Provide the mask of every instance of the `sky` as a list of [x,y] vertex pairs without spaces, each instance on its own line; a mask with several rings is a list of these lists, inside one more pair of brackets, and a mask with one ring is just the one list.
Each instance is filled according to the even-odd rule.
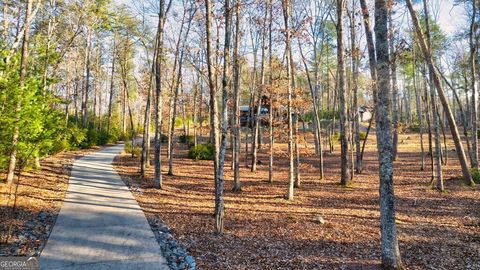
[[456,33],[460,28],[464,27],[466,20],[466,16],[463,5],[453,6],[453,0],[433,0],[431,4],[432,6],[431,10],[433,12],[437,11],[437,19],[441,27],[448,35],[452,35]]

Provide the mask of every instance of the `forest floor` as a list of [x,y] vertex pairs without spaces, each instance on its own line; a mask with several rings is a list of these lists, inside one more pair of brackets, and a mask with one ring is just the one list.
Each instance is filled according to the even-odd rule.
[[[276,143],[274,165],[274,184],[268,183],[268,152],[266,143],[258,155],[261,163],[254,173],[244,166],[243,154],[241,171],[242,193],[232,193],[232,171],[227,157],[225,195],[226,210],[225,233],[221,236],[214,234],[214,189],[212,161],[194,161],[187,157],[187,147],[182,144],[175,144],[174,176],[166,176],[167,160],[163,155],[164,190],[152,189],[153,168],[149,168],[147,180],[140,180],[138,173],[138,159],[126,154],[117,157],[115,163],[116,169],[131,189],[149,219],[159,219],[171,228],[175,237],[196,259],[199,269],[379,269],[381,256],[380,249],[378,178],[378,166],[374,136],[367,146],[363,173],[355,176],[354,184],[347,188],[339,186],[340,164],[338,144],[333,153],[325,153],[325,179],[319,180],[318,160],[311,143],[301,145],[301,171],[302,187],[295,190],[294,201],[286,201],[288,164],[287,159],[287,144]],[[443,170],[447,192],[440,193],[430,188],[429,157],[426,158],[426,171],[420,171],[420,160],[418,134],[401,134],[399,142],[399,154],[395,166],[395,187],[399,243],[404,263],[408,269],[480,269],[480,210],[478,206],[480,187],[466,187],[459,178],[461,172],[452,143],[449,147],[448,165]]]
[[[41,168],[37,170],[27,170],[21,173],[20,181],[15,175],[14,183],[10,187],[4,183],[0,183],[0,256],[30,256],[36,254],[42,250],[54,225],[64,199],[68,185],[68,182],[74,160],[101,148],[99,147],[92,147],[94,148],[60,153],[40,160]],[[17,187],[17,194],[16,198],[10,195]],[[0,175],[1,179],[5,179],[5,175]]]

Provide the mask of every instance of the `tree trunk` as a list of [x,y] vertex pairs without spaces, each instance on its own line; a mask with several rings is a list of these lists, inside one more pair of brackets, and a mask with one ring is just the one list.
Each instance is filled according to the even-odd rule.
[[[168,166],[169,164],[167,175],[173,175],[173,144],[175,124],[175,120],[177,111],[176,108],[177,104],[179,87],[180,83],[179,81],[181,76],[182,63],[183,59],[178,59],[180,53],[182,55],[180,58],[183,58],[183,52],[183,48],[181,48],[182,37],[184,26],[184,22],[186,18],[186,11],[184,11],[180,25],[180,29],[175,51],[170,93],[170,102],[169,115],[168,128],[167,151],[167,157],[169,161]],[[177,64],[178,66],[178,72],[177,69]]]
[[289,23],[290,9],[291,9],[289,0],[282,0],[283,15],[284,19],[285,31],[286,58],[287,76],[287,102],[288,136],[288,144],[289,166],[289,179],[288,192],[286,198],[289,200],[293,200],[294,194],[294,153],[293,136],[292,113],[292,81],[291,66],[290,61],[293,61],[290,58],[291,45],[290,41],[291,35],[289,27]]
[[265,7],[264,23],[262,26],[262,30],[261,53],[261,57],[260,86],[256,85],[257,91],[256,114],[254,124],[255,122],[254,130],[253,135],[254,133],[252,144],[252,155],[251,172],[255,172],[257,163],[257,154],[259,146],[259,138],[261,138],[260,129],[261,120],[260,119],[261,115],[262,95],[264,91],[265,83],[265,52],[266,28],[266,24],[268,13],[268,9],[269,8]]
[[316,144],[318,144],[319,164],[320,172],[320,180],[324,179],[323,162],[323,152],[321,138],[321,129],[319,115],[317,105],[317,96],[314,91],[315,91],[312,81],[309,72],[306,60],[303,54],[302,46],[299,40],[298,43],[300,53],[307,77],[307,80],[309,85],[310,93],[312,97],[313,114],[314,114],[313,120],[314,124],[313,126],[315,135]]
[[358,86],[359,68],[360,62],[359,55],[360,51],[357,46],[356,33],[355,6],[355,0],[352,3],[352,11],[350,16],[351,44],[352,70],[352,81],[353,103],[352,101],[353,127],[354,134],[353,138],[355,145],[356,154],[355,161],[355,172],[360,173],[362,168],[358,165],[361,159],[360,134],[360,123],[358,103]]
[[388,14],[389,20],[389,34],[390,36],[389,41],[391,61],[391,66],[390,64],[391,69],[392,87],[392,111],[393,119],[392,117],[393,131],[393,148],[392,150],[393,160],[397,160],[398,144],[398,122],[399,120],[398,95],[397,70],[395,45],[394,38],[395,35],[393,27],[392,11],[393,7],[393,0],[389,0],[389,10]]
[[[26,4],[26,9],[24,27],[24,36],[22,44],[20,68],[19,67],[20,79],[19,84],[20,88],[23,88],[26,80],[27,72],[28,50],[30,33],[30,26],[32,19],[32,4],[33,0],[27,0],[25,6]],[[11,150],[9,163],[6,180],[9,185],[13,182],[15,168],[16,166],[18,146],[19,130],[20,113],[22,106],[22,98],[20,95],[17,100],[16,108],[15,109],[16,113],[14,126],[13,130]]]
[[240,112],[239,108],[240,102],[240,57],[239,52],[241,31],[240,26],[241,21],[240,6],[241,5],[240,0],[236,0],[235,5],[235,15],[236,19],[235,26],[234,54],[234,77],[233,88],[234,86],[233,97],[234,106],[233,111],[233,127],[232,125],[233,133],[233,162],[234,180],[233,191],[237,192],[241,191],[240,170],[240,148],[241,144],[240,123]]
[[471,78],[471,92],[472,90],[471,105],[472,109],[471,111],[472,131],[471,135],[472,141],[472,146],[471,167],[478,170],[478,134],[477,136],[478,129],[478,125],[477,121],[478,117],[478,93],[476,87],[476,79],[477,73],[476,68],[477,46],[476,39],[478,42],[476,35],[477,35],[478,23],[476,20],[477,6],[476,1],[472,1],[472,15],[469,34],[470,51],[470,55],[469,62],[470,60]]
[[[376,107],[377,95],[377,85],[376,87],[377,79],[377,70],[375,54],[375,46],[373,38],[373,33],[370,24],[370,17],[368,8],[366,0],[360,0],[361,7],[367,43],[368,52],[369,60],[370,73],[372,82],[372,89],[373,95],[374,107]],[[362,146],[362,150],[360,156],[360,160],[357,161],[357,168],[359,168],[359,173],[361,173],[363,169],[363,160],[365,145],[367,141],[370,129],[375,116],[375,109],[374,110],[371,117],[364,141]]]
[[413,50],[413,85],[415,93],[416,102],[417,118],[420,135],[421,160],[421,166],[420,170],[423,171],[425,168],[425,155],[424,151],[423,132],[423,118],[421,102],[421,96],[420,92],[418,88],[416,77],[416,57],[415,50]]
[[[153,76],[155,72],[155,61],[152,61],[151,70],[148,87],[147,94],[146,106],[144,116],[144,123],[143,127],[144,127],[143,133],[142,148],[141,158],[140,171],[142,179],[146,176],[145,175],[146,168],[149,164],[149,157],[150,135],[151,109],[151,101],[153,81]],[[157,41],[155,41],[153,57],[155,57],[157,53],[158,46]]]
[[269,183],[273,183],[273,157],[274,137],[273,132],[274,128],[273,119],[274,100],[273,81],[273,62],[272,47],[273,41],[272,34],[273,28],[272,30],[273,22],[273,5],[272,0],[269,0],[269,31],[269,83],[270,96],[269,119],[269,180],[268,178]]
[[[225,132],[226,130],[226,123],[222,123],[222,133],[221,144],[219,138],[218,121],[219,121],[217,112],[218,110],[216,96],[216,85],[214,68],[212,59],[213,55],[212,48],[211,19],[212,21],[211,0],[205,0],[206,10],[206,27],[207,49],[207,57],[208,77],[210,92],[210,125],[212,132],[214,153],[214,157],[213,161],[214,165],[215,195],[215,229],[217,233],[223,233],[224,204],[223,199],[223,187],[224,181],[223,176],[223,165],[225,152],[226,140],[226,133],[224,139],[223,129],[225,124]],[[229,52],[229,45],[225,47],[224,57],[227,57],[224,61],[224,77],[222,81],[223,88],[222,92],[227,91],[226,86],[227,88],[226,68],[228,64],[228,56],[225,52]],[[229,0],[226,0],[225,5],[225,11],[228,15],[230,11]],[[222,121],[224,115],[226,115],[226,106],[222,108]],[[222,100],[222,105],[226,104],[226,92]],[[229,38],[229,30],[224,34]],[[228,16],[226,16],[226,22],[229,22]],[[226,40],[226,45],[228,41]]]
[[110,83],[110,92],[108,108],[108,114],[107,131],[110,132],[111,119],[112,115],[113,94],[114,88],[114,84],[115,64],[115,56],[116,50],[115,52],[116,40],[116,33],[115,31],[113,37],[112,56],[111,78]]
[[90,65],[91,43],[91,30],[87,29],[86,51],[85,54],[85,67],[86,73],[83,97],[82,100],[82,125],[85,129],[87,127],[88,117],[88,107],[87,109],[90,87]]
[[163,59],[163,49],[164,19],[166,14],[165,7],[165,0],[160,0],[159,11],[159,19],[157,31],[157,53],[155,57],[155,78],[156,82],[155,101],[155,169],[154,184],[155,188],[160,189],[162,188],[161,156],[161,137],[162,115],[162,107],[163,107],[161,94],[162,90],[162,75],[163,67],[162,63]]
[[345,4],[345,0],[336,0],[337,16],[337,47],[338,85],[338,89],[340,112],[340,133],[341,155],[341,185],[346,186],[351,185],[350,172],[349,170],[350,166],[348,155],[348,147],[349,147],[347,130],[348,120],[346,98],[345,75],[345,63],[343,35],[343,13]]
[[[436,161],[436,171],[437,187],[440,191],[444,191],[443,180],[442,168],[441,155],[441,146],[440,137],[439,124],[438,109],[436,105],[432,74],[433,73],[429,72],[429,83],[430,103],[432,118],[435,140],[435,158],[432,154],[432,166],[433,168]],[[423,0],[424,11],[425,17],[426,30],[426,34],[428,50],[431,52],[431,44],[430,35],[429,18],[427,0]]]
[[397,238],[395,212],[395,202],[393,180],[393,173],[392,138],[390,112],[391,103],[390,102],[391,92],[388,42],[387,13],[388,13],[387,0],[375,0],[375,33],[376,41],[378,77],[377,88],[376,120],[377,124],[377,143],[379,159],[380,195],[380,215],[381,237],[382,264],[384,269],[403,269]]

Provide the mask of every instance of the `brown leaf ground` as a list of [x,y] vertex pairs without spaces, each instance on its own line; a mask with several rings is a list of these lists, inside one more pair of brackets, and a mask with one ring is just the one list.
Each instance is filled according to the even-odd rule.
[[[37,170],[28,170],[23,172],[18,183],[18,181],[17,175],[14,179],[14,184],[10,186],[0,181],[0,256],[12,255],[17,256],[21,256],[32,255],[41,251],[45,244],[52,229],[63,202],[68,185],[68,181],[74,159],[81,157],[91,151],[100,149],[94,148],[68,152],[63,152],[41,160],[41,169]],[[16,182],[18,185],[15,211],[12,211],[15,199],[14,196],[10,196],[17,186]],[[5,179],[4,175],[0,173],[0,179]],[[11,230],[7,243],[5,241]]]
[[[147,180],[138,179],[138,160],[124,154],[116,158],[116,169],[130,186],[149,219],[159,218],[171,228],[176,237],[196,259],[200,269],[378,269],[380,262],[377,158],[373,141],[367,146],[364,173],[356,176],[354,184],[350,189],[339,186],[339,146],[333,154],[325,153],[325,167],[326,179],[318,180],[318,161],[313,152],[313,146],[302,147],[301,162],[302,189],[295,189],[295,200],[287,201],[282,198],[287,190],[287,175],[286,144],[278,144],[275,149],[275,182],[271,184],[265,181],[268,176],[268,158],[266,148],[259,152],[261,163],[253,174],[242,164],[241,175],[244,190],[240,193],[232,193],[232,172],[227,165],[225,198],[226,206],[225,235],[219,236],[213,233],[214,188],[212,163],[208,161],[195,161],[187,158],[187,151],[185,145],[177,144],[174,165],[174,176],[164,175],[164,190],[152,189],[152,167],[148,172]],[[399,159],[395,162],[395,190],[397,198],[397,213],[400,248],[407,269],[480,269],[480,212],[479,207],[480,189],[465,186],[458,178],[461,172],[458,163],[454,158],[455,153],[450,145],[448,165],[443,169],[448,193],[440,193],[429,188],[430,176],[429,171],[420,171],[420,159],[417,135],[409,134],[400,137]],[[325,225],[315,222],[317,215],[325,218]],[[163,170],[165,174],[168,163],[163,155]]]

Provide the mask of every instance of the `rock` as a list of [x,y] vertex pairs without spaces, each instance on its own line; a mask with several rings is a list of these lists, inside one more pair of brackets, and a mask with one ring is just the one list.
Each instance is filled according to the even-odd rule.
[[26,227],[31,228],[35,227],[36,223],[34,220],[31,220],[25,223],[25,225]]
[[187,256],[186,256],[185,260],[191,267],[194,263],[195,265],[195,261],[193,257],[189,255]]
[[316,217],[315,215],[314,221],[315,223],[322,224],[322,225],[325,224],[325,221],[323,217],[319,215],[317,215]]
[[25,235],[20,235],[18,238],[19,242],[21,243],[25,243],[27,241],[27,237],[23,236]]
[[43,221],[44,220],[46,219],[48,215],[45,211],[41,211],[38,215],[38,218]]

